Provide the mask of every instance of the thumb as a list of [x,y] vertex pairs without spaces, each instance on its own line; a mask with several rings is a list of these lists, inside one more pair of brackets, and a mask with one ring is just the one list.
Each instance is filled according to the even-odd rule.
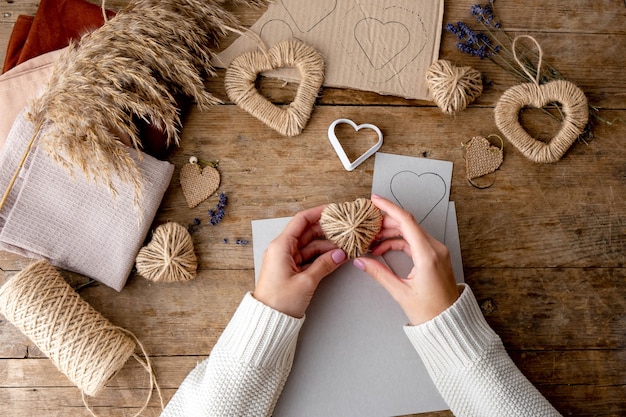
[[385,265],[376,259],[366,258],[357,258],[353,261],[353,265],[357,268],[364,271],[385,288],[398,303],[404,291],[404,282],[399,278]]
[[336,249],[325,253],[314,260],[306,270],[307,275],[313,278],[318,282],[338,268],[346,259],[347,257],[344,251],[340,249]]

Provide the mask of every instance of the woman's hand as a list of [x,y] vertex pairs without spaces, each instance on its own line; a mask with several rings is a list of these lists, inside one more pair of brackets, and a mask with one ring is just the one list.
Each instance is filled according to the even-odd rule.
[[297,213],[277,238],[270,243],[265,252],[257,284],[253,295],[257,300],[274,309],[297,318],[303,317],[306,310],[320,281],[334,270],[346,260],[346,254],[326,239],[322,239],[324,235],[319,224],[320,215],[325,206],[320,206]]
[[435,317],[444,311],[456,301],[459,295],[453,272],[447,247],[432,237],[422,229],[411,214],[382,197],[373,195],[372,202],[385,213],[382,228],[376,238],[381,242],[371,250],[373,255],[381,255],[390,250],[401,250],[411,257],[414,265],[408,276],[404,279],[397,276],[386,266],[372,258],[358,258],[353,261],[357,268],[364,270],[383,286],[399,304],[404,311],[412,325],[419,325]]

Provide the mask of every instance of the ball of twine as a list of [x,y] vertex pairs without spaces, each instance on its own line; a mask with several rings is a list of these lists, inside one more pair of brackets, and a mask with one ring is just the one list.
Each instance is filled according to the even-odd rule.
[[12,278],[0,288],[0,311],[10,322],[21,330],[55,365],[64,374],[86,395],[95,396],[122,367],[133,354],[136,344],[134,338],[125,330],[112,324],[85,301],[68,285],[55,268],[46,261],[40,261],[31,265]]
[[177,222],[169,222],[157,227],[153,234],[151,242],[140,250],[136,258],[136,266],[138,274],[151,281],[162,282],[187,281],[196,277],[197,260],[194,250],[193,240],[188,230]]
[[438,60],[430,66],[426,73],[426,81],[434,101],[443,113],[454,115],[455,113],[463,110],[481,94],[483,89],[481,73],[477,70],[471,67],[459,67],[446,60]]
[[374,240],[376,235],[381,230],[383,219],[382,212],[368,199],[360,198],[352,202],[338,203],[329,204],[322,212],[320,220],[320,225],[327,239],[334,243],[346,253],[349,258],[354,258],[360,256],[366,252]]

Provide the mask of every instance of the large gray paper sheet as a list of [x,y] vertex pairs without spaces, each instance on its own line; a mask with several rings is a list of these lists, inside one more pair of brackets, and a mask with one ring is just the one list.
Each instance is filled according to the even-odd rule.
[[[294,416],[303,417],[370,417],[389,416],[442,410],[449,408],[436,389],[418,355],[404,334],[403,326],[408,321],[402,310],[383,287],[349,262],[321,281],[307,312],[307,317],[300,334],[292,371],[275,409],[274,417]],[[449,248],[457,283],[464,280],[455,206],[449,199],[452,167],[450,162],[378,153],[376,157],[372,190],[411,211],[425,229]],[[282,218],[252,221],[255,273],[258,278],[264,252],[268,245],[284,228],[290,218]],[[403,252],[389,252],[382,260],[401,276],[406,276],[412,267],[412,261]]]
[[[408,321],[401,309],[383,288],[371,278],[348,263],[324,279],[317,290],[307,313],[307,317],[300,334],[292,372],[275,409],[274,416],[377,417],[443,410],[448,408],[433,384],[423,364],[403,332],[403,326]],[[252,221],[255,269],[257,277],[265,248],[282,230],[290,218]],[[448,218],[451,228],[445,235],[452,240],[445,243],[450,247],[457,280],[462,282],[462,266],[454,206],[450,202]]]

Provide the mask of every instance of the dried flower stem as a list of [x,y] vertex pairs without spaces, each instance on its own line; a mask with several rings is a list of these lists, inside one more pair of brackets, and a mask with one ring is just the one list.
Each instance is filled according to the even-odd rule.
[[[78,44],[71,44],[55,65],[52,76],[44,94],[33,103],[29,116],[34,123],[50,122],[41,143],[47,153],[69,170],[78,167],[88,179],[105,183],[115,196],[114,176],[134,186],[138,204],[143,184],[142,176],[127,148],[118,138],[125,136],[138,151],[142,148],[141,141],[135,121],[139,119],[150,123],[162,129],[168,144],[179,142],[180,117],[174,95],[183,94],[193,98],[202,111],[220,102],[204,88],[204,75],[216,75],[211,65],[216,39],[228,33],[228,28],[240,26],[235,17],[223,8],[224,0],[135,0],[100,28],[84,36]],[[247,3],[258,7],[268,2],[260,0],[254,0]]]

